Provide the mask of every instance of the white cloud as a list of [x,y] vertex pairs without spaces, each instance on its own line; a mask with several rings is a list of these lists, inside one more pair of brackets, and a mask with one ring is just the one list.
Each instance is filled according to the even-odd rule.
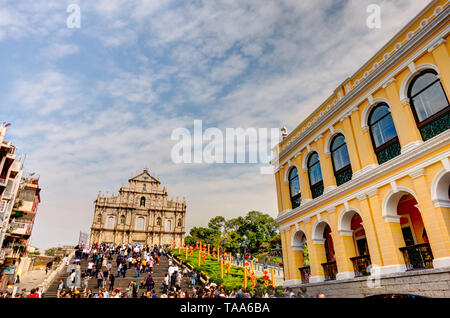
[[248,61],[241,56],[237,55],[231,55],[224,61],[218,65],[213,67],[211,71],[210,76],[211,80],[215,82],[220,81],[218,82],[228,83],[235,77],[243,73],[248,65]]
[[59,72],[51,70],[38,74],[30,79],[29,80],[21,79],[16,82],[12,94],[12,99],[23,108],[30,113],[34,113],[35,112],[41,115],[46,115],[60,110],[65,107],[74,107],[76,106],[70,103],[77,97],[75,88],[76,84],[73,78]]
[[50,60],[54,60],[62,58],[69,55],[77,53],[79,50],[79,46],[74,44],[62,43],[52,43],[51,45],[46,48],[42,50],[42,51],[43,58]]

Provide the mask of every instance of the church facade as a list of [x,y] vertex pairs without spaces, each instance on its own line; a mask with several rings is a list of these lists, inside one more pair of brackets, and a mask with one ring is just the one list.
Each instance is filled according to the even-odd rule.
[[95,201],[94,215],[90,237],[90,243],[110,243],[119,244],[123,243],[157,245],[168,245],[176,241],[177,247],[184,242],[185,228],[186,201],[170,200],[165,186],[161,188],[161,184],[159,180],[151,176],[146,168],[142,173],[128,180],[128,186],[122,185],[117,195],[106,196],[99,193]]

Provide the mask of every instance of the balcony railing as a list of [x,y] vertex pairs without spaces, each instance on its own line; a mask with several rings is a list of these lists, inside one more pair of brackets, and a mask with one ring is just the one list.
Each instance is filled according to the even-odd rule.
[[433,268],[433,256],[431,248],[428,243],[422,243],[424,244],[419,244],[400,248],[400,250],[403,254],[403,255],[407,269],[408,270],[422,269]]
[[20,257],[23,253],[24,252],[20,249],[16,249],[11,247],[6,247],[8,248],[3,248],[1,253],[3,256],[3,258],[16,258]]
[[311,272],[310,270],[310,266],[305,266],[307,267],[303,267],[299,268],[299,269],[301,276],[302,283],[305,284],[309,283],[309,280]]
[[337,173],[335,174],[336,182],[337,186],[341,185],[351,180],[352,178],[352,170],[350,165],[344,169],[342,169]]
[[323,182],[321,182],[316,185],[312,186],[311,187],[312,198],[314,199],[322,195],[324,191],[324,187]]
[[355,274],[355,277],[368,276],[371,274],[368,270],[369,265],[371,265],[370,255],[361,255],[363,256],[359,256],[350,258],[351,262],[352,261]]
[[296,196],[291,198],[292,208],[294,209],[301,205],[301,193],[300,195],[296,195]]
[[324,270],[325,277],[325,281],[334,280],[336,279],[337,269],[336,261],[331,261],[333,262],[329,262],[321,264]]
[[443,115],[434,119],[430,122],[424,125],[423,125],[419,128],[422,136],[423,140],[426,141],[439,134],[449,129],[450,129],[450,112],[448,109]]
[[12,234],[25,235],[30,235],[31,233],[32,222],[11,222],[10,226],[11,232]]
[[9,257],[13,255],[13,249],[11,248],[3,248],[1,249],[0,250],[0,259],[4,259],[5,257]]
[[382,164],[388,161],[401,154],[401,146],[398,140],[398,138],[396,138],[386,144],[387,145],[379,148],[383,148],[377,151],[376,152],[377,159],[379,164]]

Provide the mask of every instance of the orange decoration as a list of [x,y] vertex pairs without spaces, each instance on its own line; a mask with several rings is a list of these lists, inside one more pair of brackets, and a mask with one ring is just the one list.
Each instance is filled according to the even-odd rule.
[[263,277],[264,281],[264,286],[267,287],[268,287],[269,282],[267,281],[269,281],[269,277],[267,269],[263,271],[265,272],[264,273]]

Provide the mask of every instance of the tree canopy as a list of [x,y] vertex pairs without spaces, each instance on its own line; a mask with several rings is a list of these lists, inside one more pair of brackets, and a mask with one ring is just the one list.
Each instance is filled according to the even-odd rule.
[[220,246],[231,252],[243,252],[249,249],[253,252],[257,252],[263,248],[261,247],[274,249],[279,247],[280,242],[280,238],[278,229],[278,225],[270,215],[255,211],[250,211],[245,217],[241,216],[227,220],[222,216],[216,216],[209,220],[208,227],[195,227],[190,230],[190,235],[185,238],[185,243],[189,245],[195,244],[195,242],[199,240],[213,246]]

